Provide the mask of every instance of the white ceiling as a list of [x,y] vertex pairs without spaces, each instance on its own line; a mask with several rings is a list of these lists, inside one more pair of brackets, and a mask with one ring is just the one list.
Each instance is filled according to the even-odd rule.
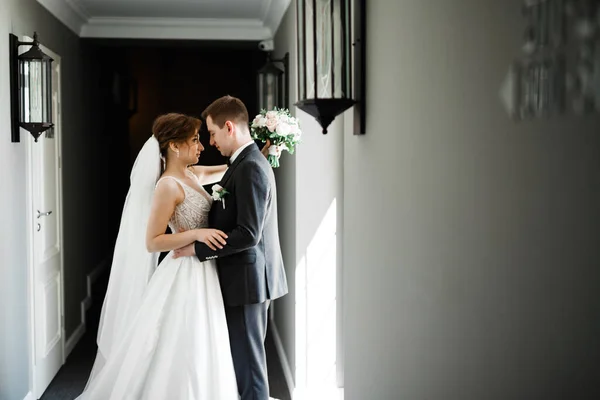
[[291,0],[36,0],[78,35],[82,37],[105,38],[174,39],[221,40],[265,40],[273,37]]

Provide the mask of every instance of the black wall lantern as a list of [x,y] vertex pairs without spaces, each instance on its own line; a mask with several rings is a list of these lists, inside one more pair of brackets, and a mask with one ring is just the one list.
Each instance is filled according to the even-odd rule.
[[295,104],[301,109],[314,117],[323,128],[323,134],[327,133],[327,128],[336,117],[351,107],[355,105],[355,119],[354,134],[365,134],[365,16],[366,0],[297,0],[298,74],[299,78],[298,85],[299,101]]
[[[257,78],[258,94],[258,104],[260,109],[272,110],[275,107],[289,109],[289,53],[286,53],[282,59],[271,59],[271,53],[267,54],[267,62],[258,72]],[[282,68],[277,64],[283,64]]]
[[[40,49],[36,34],[35,32],[33,42],[21,42],[15,35],[9,34],[11,103],[11,111],[12,129],[11,138],[12,142],[20,142],[20,127],[30,132],[34,138],[36,142],[41,134],[54,126],[52,122],[52,69],[51,64],[53,60]],[[18,47],[27,45],[32,47],[26,52],[18,56]]]

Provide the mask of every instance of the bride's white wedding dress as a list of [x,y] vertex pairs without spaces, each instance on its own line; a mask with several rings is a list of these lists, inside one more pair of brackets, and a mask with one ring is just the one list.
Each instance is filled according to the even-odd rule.
[[[78,399],[83,400],[238,400],[238,394],[222,297],[215,262],[211,261],[201,262],[195,257],[172,258],[172,251],[164,259],[154,273],[145,292],[141,307],[125,333],[99,371],[94,372],[85,390]],[[201,192],[172,177],[163,177],[176,180],[185,191],[185,200],[177,206],[169,224],[173,232],[208,227],[208,215],[212,202],[211,196],[205,190]]]

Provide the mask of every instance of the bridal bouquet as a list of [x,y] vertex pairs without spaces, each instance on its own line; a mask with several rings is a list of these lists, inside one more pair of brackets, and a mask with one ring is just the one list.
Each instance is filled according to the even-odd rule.
[[268,160],[273,168],[279,167],[278,151],[287,150],[290,154],[294,153],[295,146],[299,143],[302,133],[299,126],[299,122],[297,118],[293,117],[287,109],[281,109],[275,108],[270,111],[262,110],[254,119],[251,124],[251,133],[253,138],[265,142],[269,139],[271,143],[269,150]]

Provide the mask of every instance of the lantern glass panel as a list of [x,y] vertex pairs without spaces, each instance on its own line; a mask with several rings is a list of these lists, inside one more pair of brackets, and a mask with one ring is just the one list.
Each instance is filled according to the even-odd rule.
[[272,64],[268,64],[258,75],[259,107],[269,110],[273,109],[275,107],[283,107],[282,103],[284,96],[281,90],[284,90],[283,79],[284,72]]
[[279,101],[279,93],[280,88],[278,86],[278,77],[271,74],[268,74],[266,78],[268,96],[267,99],[268,109],[270,110],[277,106],[282,106],[278,103]]
[[262,88],[263,95],[262,108],[269,110],[273,109],[275,105],[275,86],[274,82],[275,80],[273,75],[269,73],[269,74],[262,75],[262,79],[263,83]]
[[350,5],[348,0],[298,0],[298,67],[299,79],[298,83],[300,99],[327,98],[351,98],[350,88],[351,70],[351,42]]
[[317,0],[314,2],[317,7],[316,39],[317,49],[316,53],[317,71],[317,98],[332,98],[332,81],[333,61],[332,57],[333,51],[333,44],[332,37],[333,33],[332,28],[331,8],[332,0]]
[[22,123],[52,123],[52,98],[51,83],[52,73],[51,62],[48,60],[33,60],[27,59],[19,61],[19,65],[21,84],[20,100],[21,106],[20,114]]
[[300,99],[306,99],[307,88],[306,75],[306,65],[305,56],[306,48],[305,25],[304,10],[305,4],[305,0],[298,0],[297,5],[297,26],[298,44],[297,42],[298,52],[298,95]]
[[289,106],[287,103],[288,94],[287,91],[287,87],[285,79],[285,74],[282,74],[277,77],[276,81],[278,97],[276,98],[277,104],[277,106],[281,108],[288,108]]
[[42,96],[44,95],[44,83],[42,62],[33,60],[25,60],[27,74],[24,76],[24,80],[26,87],[23,91],[25,108],[24,106],[25,113],[23,116],[22,122],[27,123],[35,123],[42,122],[43,114],[43,108],[44,100]]
[[259,107],[262,108],[266,108],[266,96],[265,91],[266,93],[265,86],[266,86],[265,81],[265,75],[260,73],[258,75],[258,87],[259,103]]
[[315,24],[316,16],[314,12],[314,5],[317,0],[304,0],[305,8],[305,32],[304,39],[306,44],[305,49],[305,57],[304,61],[306,73],[306,98],[311,99],[316,97],[315,88],[315,72],[316,68],[315,63],[316,59],[315,58],[316,51],[315,50]]
[[43,71],[42,63],[38,61],[30,61],[30,83],[29,87],[30,91],[30,114],[31,120],[28,122],[37,123],[42,122],[43,114],[43,107],[44,101],[43,96],[44,92]]
[[29,102],[30,104],[29,93],[29,61],[19,61],[19,70],[20,88],[19,92],[20,98],[19,100],[20,104],[20,122],[28,122],[30,119]]
[[39,122],[45,122],[50,123],[53,121],[52,110],[52,71],[51,62],[47,60],[42,60],[42,78],[43,82],[42,89],[43,89],[42,96],[42,120]]
[[349,16],[349,4],[344,0],[338,0],[334,2],[333,16],[334,62],[334,84],[333,97],[338,98],[351,98],[353,94],[349,93],[351,74],[350,68],[351,64],[351,40]]

